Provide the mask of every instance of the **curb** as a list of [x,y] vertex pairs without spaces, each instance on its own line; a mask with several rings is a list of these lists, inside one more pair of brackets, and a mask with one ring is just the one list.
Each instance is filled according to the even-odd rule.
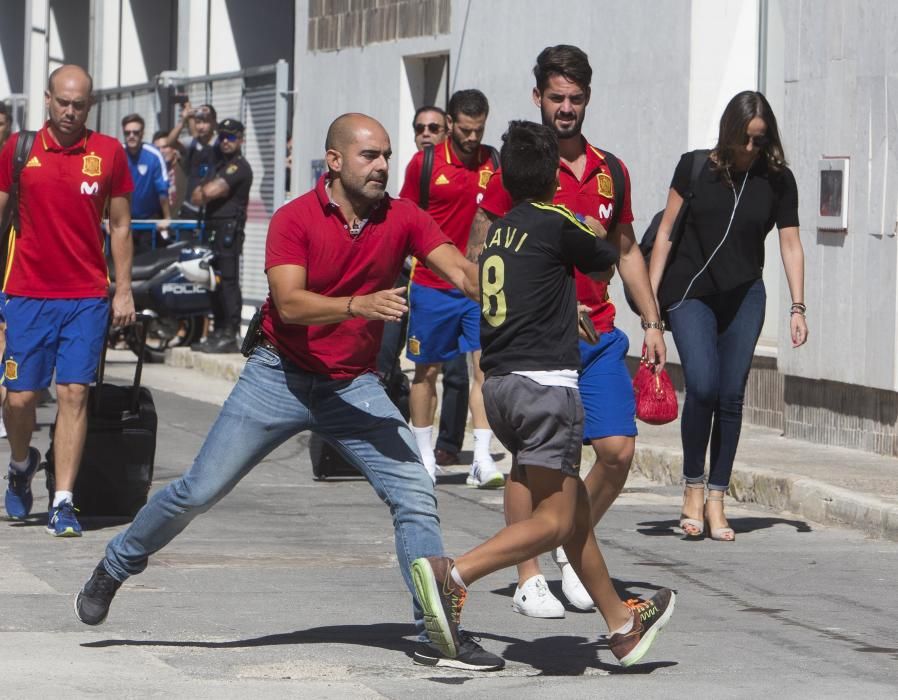
[[[729,491],[730,496],[739,502],[760,504],[780,512],[790,512],[822,524],[853,528],[875,537],[898,541],[898,506],[883,501],[873,496],[858,493],[814,479],[785,472],[738,463],[734,464]],[[668,485],[680,484],[682,472],[682,454],[677,450],[641,445],[637,442],[632,468],[649,479]]]
[[165,364],[169,366],[192,369],[196,369],[207,375],[236,382],[240,375],[246,360],[240,354],[209,354],[192,351],[188,348],[174,348],[166,351]]

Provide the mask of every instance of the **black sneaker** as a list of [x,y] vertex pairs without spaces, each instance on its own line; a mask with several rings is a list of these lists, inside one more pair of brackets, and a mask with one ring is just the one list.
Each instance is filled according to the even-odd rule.
[[453,560],[447,557],[422,557],[413,561],[411,569],[412,578],[417,596],[423,611],[424,624],[431,642],[448,658],[455,658],[460,650],[459,621],[468,591],[456,584],[451,575]]
[[668,622],[674,611],[676,599],[675,593],[668,589],[661,589],[650,599],[645,601],[634,599],[625,602],[634,615],[633,628],[627,634],[613,634],[608,638],[609,648],[622,666],[627,667],[637,663],[648,651],[658,634]]
[[75,598],[75,613],[80,621],[89,625],[98,625],[104,622],[107,616],[111,602],[121,584],[121,582],[111,576],[107,571],[101,561],[94,570],[92,575]]
[[431,644],[420,641],[413,655],[414,662],[421,665],[446,667],[477,671],[496,671],[505,668],[505,661],[499,656],[491,653],[482,648],[475,637],[462,629],[459,633],[460,642],[458,654],[455,658],[448,657]]

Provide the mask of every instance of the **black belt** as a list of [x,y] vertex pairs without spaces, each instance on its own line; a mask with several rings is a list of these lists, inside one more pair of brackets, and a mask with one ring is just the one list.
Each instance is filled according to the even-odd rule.
[[280,352],[277,347],[266,338],[264,336],[260,336],[260,338],[257,343],[257,346],[264,348],[280,356]]

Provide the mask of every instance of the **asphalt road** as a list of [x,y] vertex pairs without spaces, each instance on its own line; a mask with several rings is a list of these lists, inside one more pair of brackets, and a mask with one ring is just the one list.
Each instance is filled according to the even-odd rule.
[[[898,645],[893,608],[898,568],[898,545],[760,509],[731,506],[727,512],[740,534],[735,543],[685,542],[673,531],[681,500],[677,489],[634,478],[599,528],[600,541],[622,595],[643,595],[662,585],[678,590],[675,617],[642,664],[624,672],[599,637],[606,631],[598,614],[570,611],[564,620],[534,620],[511,612],[514,572],[502,571],[473,585],[464,613],[464,625],[509,663],[503,672],[484,674],[428,668],[411,664],[411,602],[396,566],[389,514],[363,480],[313,482],[303,435],[285,445],[252,472],[236,490],[155,557],[147,571],[122,586],[105,626],[90,629],[73,618],[72,598],[121,524],[89,521],[83,539],[62,541],[46,536],[40,516],[47,509],[42,486],[36,482],[36,516],[29,523],[0,523],[0,665],[4,697],[37,697],[59,692],[69,697],[375,697],[618,698],[754,698],[775,694],[779,698],[892,698],[898,696]],[[156,487],[186,470],[216,414],[228,382],[195,377],[189,370],[148,366],[144,382],[153,386],[160,418]],[[469,549],[501,526],[501,493],[468,489],[461,469],[437,487],[447,552]],[[52,407],[41,409],[35,444],[45,450]],[[546,556],[544,568],[558,593],[557,572]],[[122,377],[130,367],[112,364],[109,374]]]

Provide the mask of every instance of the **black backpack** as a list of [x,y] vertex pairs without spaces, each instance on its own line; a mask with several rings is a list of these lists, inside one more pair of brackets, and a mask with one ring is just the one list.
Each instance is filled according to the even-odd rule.
[[5,270],[9,248],[10,237],[14,229],[18,235],[20,231],[19,200],[19,183],[21,174],[25,166],[36,136],[36,131],[20,131],[13,158],[12,184],[10,189],[2,223],[0,223],[0,266],[0,270]]
[[[698,179],[709,155],[710,150],[695,150],[690,178],[690,186],[684,197],[670,234],[671,249],[668,256],[665,271],[673,259],[684,232],[686,220]],[[643,235],[639,245],[641,251],[647,267],[649,266],[659,226],[665,210],[663,209],[654,215]],[[625,284],[624,291],[626,300],[633,313],[640,315],[639,311]]]
[[[434,146],[428,143],[423,150],[423,160],[419,188],[419,207],[426,211],[429,205],[430,183],[433,168],[434,154]],[[487,146],[490,151],[490,158],[495,172],[499,167],[499,154],[497,150],[491,146]]]

